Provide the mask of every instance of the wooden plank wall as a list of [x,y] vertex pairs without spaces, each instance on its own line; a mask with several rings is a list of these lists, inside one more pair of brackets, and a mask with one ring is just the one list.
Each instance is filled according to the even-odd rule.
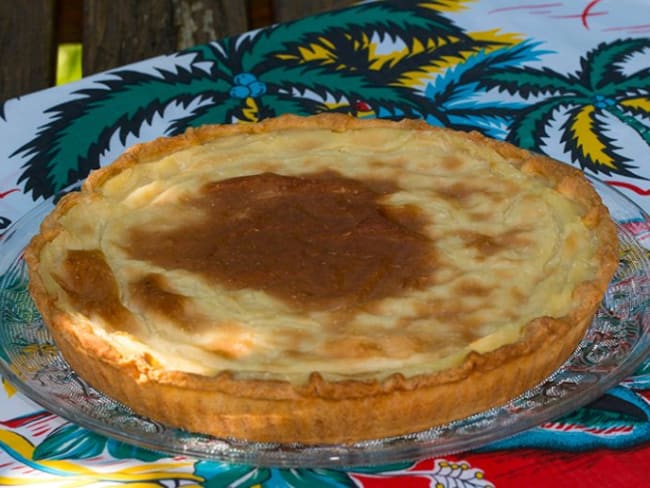
[[37,90],[49,86],[54,79],[55,71],[54,61],[56,52],[55,31],[55,19],[54,2],[50,0],[33,0],[26,2],[10,0],[0,0],[0,101],[8,97]]
[[144,0],[28,0],[0,0],[0,103],[6,99],[54,85],[57,44],[65,42],[81,42],[83,46],[82,71],[87,75],[158,55],[174,52],[181,49],[277,22],[292,20],[316,13],[353,4],[351,0]]

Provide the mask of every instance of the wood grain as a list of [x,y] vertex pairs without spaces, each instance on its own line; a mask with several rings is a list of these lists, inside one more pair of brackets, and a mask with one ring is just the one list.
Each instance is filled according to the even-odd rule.
[[53,0],[32,0],[24,2],[0,0],[0,102],[19,95],[46,88],[54,83],[56,55],[54,21],[55,17],[54,12],[55,5]]
[[82,41],[83,9],[83,4],[84,0],[55,0],[56,10],[56,23],[55,32],[57,44],[66,43],[79,43]]
[[83,71],[86,75],[163,54],[168,54],[195,45],[218,39],[225,36],[245,31],[247,27],[246,5],[238,0],[114,0],[110,2],[99,0],[87,0],[84,4],[83,49]]
[[321,12],[347,7],[357,2],[350,0],[313,0],[309,1],[293,0],[272,0],[272,11],[275,22],[284,22],[298,19],[303,17]]
[[282,22],[353,4],[351,0],[64,0],[0,0],[0,100],[52,86],[55,80],[57,42],[83,42],[82,72],[84,76],[163,54],[172,53],[188,47],[216,40],[277,22]]

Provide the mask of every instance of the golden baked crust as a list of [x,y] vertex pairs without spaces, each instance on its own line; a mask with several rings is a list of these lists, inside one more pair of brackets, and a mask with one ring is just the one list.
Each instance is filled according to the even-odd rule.
[[[92,385],[141,414],[168,424],[213,435],[268,442],[337,443],[405,434],[457,419],[506,402],[544,379],[571,355],[587,328],[618,263],[616,229],[599,198],[579,170],[474,133],[462,134],[413,121],[360,120],[340,115],[328,114],[309,117],[284,116],[254,124],[199,127],[174,138],[164,138],[131,148],[113,164],[91,174],[80,192],[64,196],[25,251],[32,295],[61,352],[73,368]],[[445,179],[460,166],[467,171],[485,166],[487,178],[508,183],[487,205],[506,197],[512,185],[538,185],[545,198],[557,200],[560,252],[581,262],[565,278],[561,316],[540,315],[526,318],[524,324],[497,324],[485,334],[472,335],[467,345],[445,355],[427,350],[413,363],[403,356],[419,357],[424,333],[415,333],[416,345],[402,335],[392,335],[369,352],[349,332],[337,335],[332,347],[318,347],[316,355],[332,354],[331,361],[312,362],[304,352],[294,354],[294,362],[272,371],[261,371],[259,362],[246,363],[249,357],[263,354],[243,352],[248,343],[243,338],[235,349],[218,338],[194,364],[191,358],[174,358],[150,346],[159,339],[140,324],[125,326],[138,294],[129,294],[122,282],[131,280],[132,269],[133,253],[98,268],[85,234],[93,235],[114,253],[122,252],[109,240],[133,235],[133,228],[148,221],[121,222],[161,202],[166,213],[178,202],[189,201],[182,186],[158,189],[156,183],[185,172],[198,172],[202,183],[206,167],[225,167],[223,181],[231,178],[229,161],[191,164],[178,161],[190,154],[201,161],[206,157],[190,151],[220,143],[218,154],[229,154],[229,137],[235,146],[263,137],[264,145],[277,138],[285,144],[303,145],[303,153],[328,160],[320,141],[326,135],[352,134],[360,147],[368,134],[371,146],[387,136],[408,136],[409,151],[395,144],[376,156],[364,174],[350,174],[345,177],[364,180],[390,167],[399,172],[407,170],[415,176],[405,181],[414,186],[429,163],[430,143],[446,154],[434,163],[445,167]],[[491,238],[481,242],[467,227],[436,234],[435,239],[455,239],[485,262],[494,252],[516,272],[522,264],[515,261],[534,254],[536,244],[516,235],[517,227],[529,214],[514,217],[515,232],[504,232],[505,243]],[[468,224],[477,225],[487,204],[481,200],[474,206],[475,193],[490,193],[489,189],[464,186],[458,178],[437,188],[436,197],[473,218]],[[90,275],[115,274],[119,278],[115,289],[94,282],[83,286],[93,286],[99,297],[74,298],[74,283],[66,278],[63,262]],[[293,173],[299,177],[325,170],[310,160],[300,160],[296,167],[268,161],[283,156],[271,153],[252,163],[258,172]],[[104,201],[111,202],[104,207],[126,206],[119,223],[102,224],[102,231],[90,230],[100,218],[87,209],[95,209],[102,215]],[[125,304],[106,312],[115,320],[90,318],[102,294],[116,294]],[[463,158],[473,160],[469,169],[445,152],[448,148],[465,151]],[[385,307],[373,317],[392,314],[391,301],[374,300],[372,306]],[[518,238],[526,252],[512,258],[505,254]],[[353,158],[352,149],[338,147],[332,161]],[[514,213],[537,205],[519,202],[503,207]],[[464,310],[450,319],[473,324],[471,312]],[[463,287],[485,307],[469,288],[487,285],[466,280]],[[270,299],[276,310],[287,310],[286,301]],[[215,367],[198,364],[202,359],[215,356]],[[352,348],[355,357],[337,356],[345,347]],[[182,331],[169,337],[185,340],[192,335]],[[588,236],[589,248],[583,252],[579,239]],[[429,309],[407,323],[426,320]],[[465,190],[467,201],[458,201],[456,194]],[[410,161],[395,159],[399,153],[410,155]],[[400,200],[394,207],[409,208],[410,203]],[[372,153],[372,147],[364,147],[361,159]],[[156,231],[167,237],[164,221]],[[311,317],[323,312],[298,310]],[[185,280],[185,274],[169,274],[174,279]],[[174,301],[163,291],[164,305]],[[155,316],[163,323],[174,322],[168,317]],[[303,372],[295,368],[296,362],[308,366]],[[555,301],[552,289],[542,296]],[[191,220],[191,214],[180,212],[181,219]],[[156,187],[153,196],[142,188]],[[440,275],[434,286],[448,280]],[[571,261],[554,266],[574,267]],[[535,199],[536,191],[521,197]],[[294,319],[291,302],[287,317]],[[387,356],[378,359],[377,347]],[[213,336],[197,335],[202,342]],[[335,170],[347,171],[343,162]],[[239,327],[226,329],[239,335]],[[256,174],[246,167],[243,175]],[[299,167],[314,164],[312,171]],[[444,271],[444,260],[435,261]],[[416,153],[421,143],[425,154]]]

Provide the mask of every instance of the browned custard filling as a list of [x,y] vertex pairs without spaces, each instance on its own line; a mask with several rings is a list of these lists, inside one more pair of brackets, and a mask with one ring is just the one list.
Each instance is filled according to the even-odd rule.
[[[373,181],[368,184],[332,173],[300,177],[264,173],[208,183],[195,195],[183,200],[183,204],[195,210],[201,219],[163,231],[143,226],[128,229],[129,239],[122,247],[129,257],[164,269],[179,269],[199,276],[207,282],[230,289],[256,289],[285,302],[294,309],[338,310],[337,323],[376,300],[399,294],[430,282],[435,268],[433,247],[422,231],[421,213],[415,206],[385,207],[378,201],[392,185],[388,182]],[[121,303],[118,285],[101,250],[68,250],[64,266],[66,273],[57,279],[76,309],[89,316],[96,315],[112,325],[113,331],[136,332],[137,328],[130,313]],[[165,316],[187,332],[195,332],[221,326],[208,316],[192,313],[189,298],[174,291],[173,285],[161,273],[150,273],[129,284],[129,291],[137,307],[146,313]]]
[[572,306],[572,291],[577,284],[594,279],[598,271],[594,264],[596,242],[583,220],[586,210],[532,173],[526,175],[493,148],[470,145],[460,136],[429,137],[412,130],[382,127],[364,129],[362,139],[354,131],[304,130],[297,128],[261,134],[235,134],[127,168],[110,179],[82,205],[72,206],[59,220],[63,230],[40,252],[41,263],[64,263],[43,274],[43,284],[78,323],[90,325],[96,335],[116,345],[124,356],[142,357],[166,369],[209,375],[228,370],[241,378],[282,379],[301,384],[316,370],[326,379],[383,379],[397,372],[409,377],[457,366],[470,351],[486,352],[518,340],[526,323],[540,316],[563,317]]
[[[202,219],[161,232],[143,227],[131,229],[130,240],[124,247],[131,258],[148,262],[158,267],[180,269],[200,276],[206,280],[230,289],[257,289],[298,308],[355,308],[366,302],[400,293],[430,276],[432,271],[433,249],[425,235],[418,231],[418,209],[407,206],[389,209],[377,202],[384,192],[376,191],[359,181],[334,175],[321,175],[317,177],[295,177],[266,173],[209,183],[184,204],[195,208]],[[154,298],[150,303],[158,308],[160,300]]]

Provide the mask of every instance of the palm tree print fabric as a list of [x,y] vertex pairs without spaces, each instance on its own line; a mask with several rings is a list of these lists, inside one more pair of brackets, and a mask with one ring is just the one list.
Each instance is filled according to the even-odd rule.
[[[650,8],[644,0],[578,0],[517,2],[513,0],[406,0],[367,2],[349,8],[251,32],[96,75],[71,84],[4,102],[0,107],[0,233],[33,206],[81,181],[92,170],[109,163],[128,146],[206,123],[248,123],[285,113],[341,112],[364,118],[420,118],[431,124],[476,131],[561,160],[621,190],[646,211],[650,210]],[[140,486],[378,486],[389,481],[407,480],[414,486],[492,486],[500,480],[546,485],[566,475],[579,458],[547,455],[549,451],[587,455],[594,475],[603,476],[604,459],[625,461],[628,475],[634,476],[635,462],[648,461],[650,433],[650,361],[636,374],[593,404],[556,421],[466,455],[353,470],[295,470],[267,469],[168,457],[103,438],[33,406],[5,383],[0,398],[0,484],[15,484],[22,480],[71,486],[83,483],[109,484],[136,483]],[[627,224],[642,241],[650,244],[648,225],[641,217]],[[533,458],[548,466],[543,474],[535,470]]]

